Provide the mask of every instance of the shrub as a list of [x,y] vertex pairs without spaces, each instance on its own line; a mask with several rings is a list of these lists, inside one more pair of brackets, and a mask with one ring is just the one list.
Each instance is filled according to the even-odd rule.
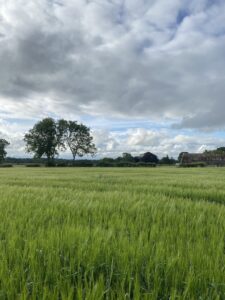
[[0,168],[6,168],[13,167],[13,165],[11,164],[0,164]]
[[99,161],[97,164],[98,167],[115,167],[115,163],[102,161]]
[[70,167],[93,167],[94,163],[92,161],[86,160],[78,160],[71,163],[73,164],[70,164]]
[[186,168],[195,167],[205,167],[206,165],[206,163],[204,162],[195,162],[191,163],[181,164],[178,166]]
[[46,163],[46,167],[55,167],[56,165],[55,161],[50,161]]
[[129,161],[125,162],[127,161],[121,162],[123,161],[116,163],[115,166],[118,167],[135,167],[136,165],[136,163],[128,162]]
[[41,164],[33,163],[29,163],[31,164],[26,164],[26,167],[41,167]]

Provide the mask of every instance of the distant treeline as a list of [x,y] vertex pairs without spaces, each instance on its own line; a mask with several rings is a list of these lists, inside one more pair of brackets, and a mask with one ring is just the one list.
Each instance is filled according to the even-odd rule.
[[[174,159],[167,156],[163,157],[162,159],[158,159],[156,155],[150,152],[147,152],[142,155],[138,156],[133,156],[129,153],[123,153],[122,156],[118,157],[114,159],[113,158],[93,159],[92,160],[88,159],[84,159],[74,160],[55,158],[54,162],[52,162],[51,166],[66,167],[154,167],[158,165],[173,165],[178,162]],[[19,158],[7,157],[5,160],[5,165],[25,165],[28,167],[40,167],[45,165],[49,166],[49,162],[47,158]]]

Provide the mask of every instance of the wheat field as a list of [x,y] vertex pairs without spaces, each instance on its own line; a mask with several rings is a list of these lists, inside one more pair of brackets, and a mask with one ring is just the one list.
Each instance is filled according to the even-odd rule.
[[14,167],[10,169],[0,169],[0,299],[112,299],[225,299],[225,168],[207,168],[185,169],[170,167],[144,168],[37,168]]

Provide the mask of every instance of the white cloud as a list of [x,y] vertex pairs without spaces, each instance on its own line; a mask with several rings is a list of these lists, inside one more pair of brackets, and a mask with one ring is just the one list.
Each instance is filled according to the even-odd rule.
[[7,152],[12,156],[24,156],[25,145],[23,141],[23,136],[24,138],[23,132],[25,129],[24,125],[19,125],[18,123],[14,122],[10,123],[0,119],[0,138],[3,138],[7,140],[10,144],[7,148]]
[[113,1],[101,1],[63,0],[59,2],[43,0],[34,1],[14,0],[0,1],[0,57],[1,63],[0,80],[1,110],[12,115],[24,114],[32,118],[36,115],[42,116],[53,112],[59,115],[62,110],[67,114],[74,110],[74,115],[85,113],[92,114],[148,117],[153,120],[172,119],[183,118],[182,127],[219,127],[225,124],[222,116],[207,118],[209,113],[216,115],[223,102],[224,89],[224,68],[225,24],[224,20],[225,4],[221,1],[214,1],[211,6],[208,1],[184,1],[176,0],[171,2],[163,0],[147,2],[134,0],[127,2],[121,0]]
[[134,130],[129,130],[128,133],[127,144],[130,146],[142,146],[140,147],[146,146],[148,147],[160,145],[160,139],[161,141],[164,137],[165,139],[165,133],[161,132],[158,132],[150,130],[146,130],[143,128],[139,128]]
[[172,156],[176,158],[180,152],[186,151],[189,152],[201,152],[207,149],[210,150],[218,147],[224,145],[224,139],[221,137],[215,137],[215,136],[202,133],[194,136],[190,133],[182,134],[172,132],[169,130],[164,129],[158,130],[150,130],[142,128],[137,128],[135,129],[130,129],[119,132],[111,132],[104,130],[98,130],[94,132],[94,140],[98,148],[98,157],[111,156],[115,157],[120,156],[123,152],[127,152],[131,153],[135,156],[148,151],[155,153],[160,157],[167,155]]

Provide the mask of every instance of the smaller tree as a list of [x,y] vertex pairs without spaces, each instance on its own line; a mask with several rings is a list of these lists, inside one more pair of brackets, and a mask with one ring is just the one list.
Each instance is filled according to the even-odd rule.
[[164,157],[160,160],[160,164],[172,165],[176,163],[176,160],[175,159],[171,157],[170,159],[168,155]]
[[59,143],[62,148],[66,149],[66,146],[68,146],[72,154],[73,158],[74,161],[78,155],[79,156],[81,157],[85,155],[86,154],[92,154],[92,155],[96,153],[96,148],[94,143],[93,142],[93,138],[90,133],[90,128],[89,128],[83,124],[79,124],[75,121],[68,121],[61,119],[63,120],[59,120],[58,125],[59,139]]
[[141,161],[147,163],[158,163],[158,161],[159,161],[157,156],[154,154],[150,152],[147,152],[143,154],[141,158]]
[[140,156],[135,156],[134,159],[135,164],[136,163],[140,162],[141,159]]
[[134,162],[134,160],[133,156],[129,153],[123,153],[122,156],[123,161],[130,162]]
[[7,140],[3,139],[0,139],[0,163],[2,163],[4,161],[7,154],[6,150],[5,149],[6,147],[10,145],[10,144]]

